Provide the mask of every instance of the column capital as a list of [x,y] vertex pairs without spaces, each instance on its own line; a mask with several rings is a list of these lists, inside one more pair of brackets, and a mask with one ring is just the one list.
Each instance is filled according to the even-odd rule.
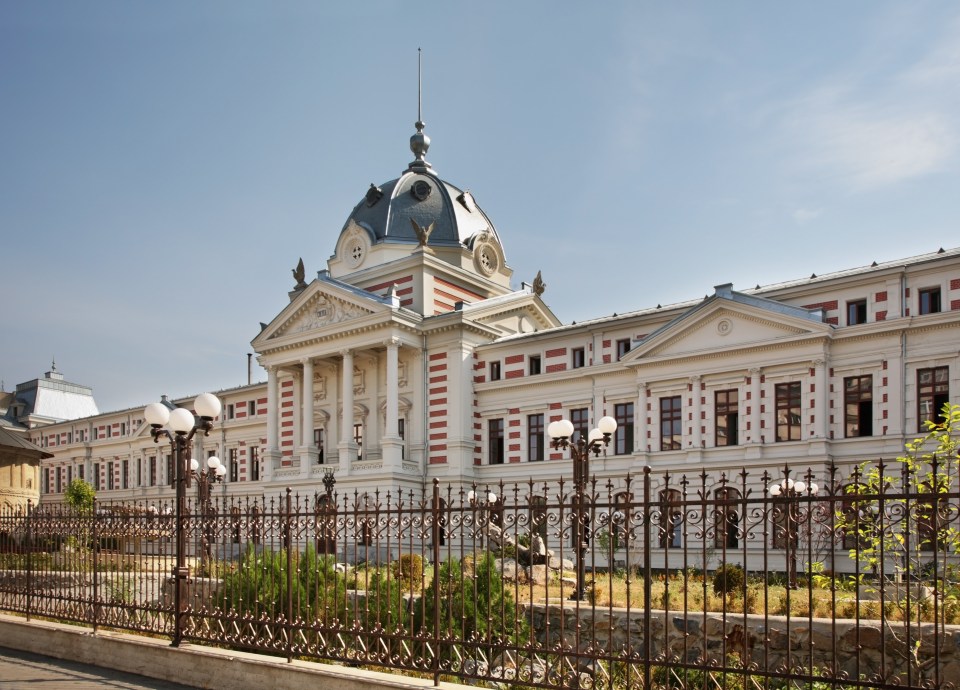
[[299,360],[300,364],[305,365],[314,363],[313,362],[313,358],[311,357],[301,357]]
[[689,377],[689,382],[693,384],[696,384],[700,382],[702,377],[699,375],[693,375]]
[[353,355],[353,350],[349,349],[341,349],[338,353],[343,357],[345,358]]
[[397,337],[390,337],[383,341],[383,345],[389,349],[394,348],[398,348],[402,345],[401,340]]
[[753,367],[749,369],[748,368],[748,373],[752,376],[758,376],[762,374],[764,370],[760,367]]
[[811,360],[811,364],[816,368],[819,368],[825,366],[825,362],[826,363],[824,358],[819,358]]

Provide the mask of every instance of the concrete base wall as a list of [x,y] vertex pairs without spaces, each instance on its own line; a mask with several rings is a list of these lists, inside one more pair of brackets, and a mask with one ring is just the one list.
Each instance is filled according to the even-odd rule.
[[[271,688],[342,690],[372,690],[380,688],[405,688],[411,690],[423,690],[436,687],[430,680],[300,661],[288,663],[284,659],[249,653],[185,644],[178,648],[171,647],[169,641],[114,632],[92,633],[89,629],[41,621],[30,621],[7,615],[0,615],[0,645],[9,648],[89,664],[212,690],[237,690]],[[464,690],[465,686],[442,682],[439,687],[451,690]]]

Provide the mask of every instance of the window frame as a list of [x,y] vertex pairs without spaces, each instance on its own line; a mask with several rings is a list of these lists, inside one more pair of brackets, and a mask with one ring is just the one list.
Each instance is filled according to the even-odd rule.
[[506,463],[505,452],[506,447],[505,442],[505,422],[503,418],[498,418],[488,419],[487,428],[487,437],[488,441],[487,456],[487,464],[492,465],[501,465]]
[[501,372],[501,362],[498,360],[489,362],[489,381],[497,381],[501,380],[502,373]]
[[625,338],[621,339],[616,339],[616,347],[617,361],[621,360],[631,349],[631,344],[632,342],[630,338]]
[[918,289],[918,315],[924,315],[933,314],[942,312],[942,292],[940,286],[933,286],[926,288]]
[[[660,397],[659,402],[660,436],[660,451],[683,450],[683,424],[682,395],[677,395]],[[669,433],[666,432],[669,424]],[[664,404],[669,401],[668,405]]]
[[584,368],[586,365],[586,351],[585,347],[571,348],[571,368],[574,369]]
[[617,422],[617,428],[614,434],[614,441],[613,443],[615,455],[628,455],[633,454],[635,447],[634,427],[635,407],[633,402],[614,403],[614,417]]
[[866,298],[852,300],[848,300],[846,304],[847,310],[847,326],[867,323],[868,316],[867,309],[867,302]]
[[[802,440],[802,387],[800,381],[792,381],[775,384],[774,391],[775,404],[774,408],[775,416],[775,442],[789,442]],[[785,411],[785,423],[781,423],[781,411]],[[787,431],[785,437],[781,437],[781,427]],[[796,430],[796,438],[792,438]]]
[[[719,447],[727,447],[740,445],[739,440],[739,388],[714,390],[714,446]],[[726,429],[726,434],[721,443],[721,427],[720,423],[721,415],[724,419],[724,424],[722,428]],[[721,402],[721,396],[725,397]],[[731,395],[734,399],[730,401]]]
[[[873,437],[873,375],[858,375],[843,378],[843,416],[844,438]],[[869,414],[864,425],[864,403],[868,403]],[[858,433],[851,433],[851,425],[856,427]],[[856,410],[855,416],[850,414],[851,406]],[[868,383],[866,393],[864,391],[864,382]],[[851,389],[851,383],[855,382],[855,386]]]
[[542,356],[538,354],[536,355],[528,355],[528,363],[527,370],[529,376],[540,375],[542,372]]
[[[918,432],[926,432],[924,421],[938,422],[942,417],[940,413],[943,406],[937,402],[949,402],[949,366],[936,366],[917,369],[917,422]],[[924,384],[922,380],[923,376],[929,373],[931,380],[929,384]],[[929,402],[930,407],[929,414],[924,414],[924,402]],[[944,379],[938,382],[937,378],[941,373]]]
[[527,415],[527,454],[528,462],[541,462],[545,460],[545,415],[541,413]]

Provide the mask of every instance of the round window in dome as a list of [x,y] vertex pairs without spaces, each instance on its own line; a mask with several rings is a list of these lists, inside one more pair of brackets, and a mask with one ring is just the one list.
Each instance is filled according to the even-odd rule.
[[352,268],[359,266],[363,261],[365,257],[366,247],[361,239],[356,237],[351,239],[346,243],[344,251],[344,260],[346,264]]
[[422,201],[429,197],[432,192],[432,188],[429,183],[424,180],[418,180],[411,186],[411,193],[417,200]]

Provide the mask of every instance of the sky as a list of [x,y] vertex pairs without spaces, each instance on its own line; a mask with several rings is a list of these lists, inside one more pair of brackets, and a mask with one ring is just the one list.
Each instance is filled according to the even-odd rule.
[[[960,5],[952,1],[662,2],[321,2],[0,0],[0,376],[7,391],[56,365],[69,381],[92,386],[101,412],[245,384],[250,341],[288,302],[293,268],[302,256],[308,277],[325,268],[345,219],[369,186],[397,178],[412,158],[408,145],[417,114],[417,48],[423,48],[423,116],[432,144],[427,158],[442,178],[471,192],[498,229],[517,288],[542,270],[548,304],[564,323],[702,297],[724,282],[743,289],[960,246]],[[253,381],[265,381],[265,372],[254,363]]]

